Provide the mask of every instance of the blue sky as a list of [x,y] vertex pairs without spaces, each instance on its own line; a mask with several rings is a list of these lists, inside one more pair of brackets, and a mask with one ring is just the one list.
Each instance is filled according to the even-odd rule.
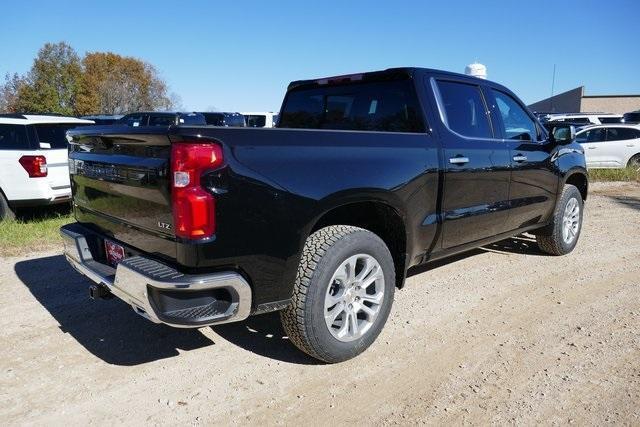
[[585,84],[588,94],[640,93],[640,0],[529,1],[484,0],[468,1],[323,1],[319,2],[287,1],[118,1],[82,2],[59,0],[54,2],[10,1],[2,5],[0,32],[0,73],[28,71],[39,48],[46,42],[68,41],[80,54],[89,51],[108,51],[141,58],[155,65],[174,93],[180,96],[185,109],[200,110],[212,107],[227,111],[278,110],[287,84],[292,80],[343,74],[402,66],[419,66],[463,72],[465,65],[476,60],[486,65],[490,79],[507,85],[529,104],[550,95],[553,64],[557,65],[555,93]]

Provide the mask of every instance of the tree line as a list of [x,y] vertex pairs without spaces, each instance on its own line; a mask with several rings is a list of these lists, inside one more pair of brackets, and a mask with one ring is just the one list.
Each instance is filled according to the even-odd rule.
[[123,56],[110,52],[88,52],[81,58],[73,48],[65,42],[46,43],[39,51],[30,70],[25,75],[7,74],[4,82],[0,87],[0,112],[13,113],[54,113],[77,116],[95,114],[124,114],[135,111],[160,111],[178,108],[179,101],[176,95],[169,94],[167,85],[160,77],[154,66],[137,58]]

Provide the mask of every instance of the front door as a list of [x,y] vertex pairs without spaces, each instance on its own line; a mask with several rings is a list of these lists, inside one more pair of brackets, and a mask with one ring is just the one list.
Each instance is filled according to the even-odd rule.
[[587,168],[596,168],[605,166],[606,160],[606,147],[604,147],[606,136],[606,129],[601,127],[587,130],[580,133],[576,136],[576,141],[581,144],[585,151],[585,157]]
[[538,224],[547,221],[554,210],[559,181],[552,157],[556,144],[548,139],[533,117],[517,99],[509,93],[494,89],[489,89],[486,95],[491,104],[491,108],[496,126],[510,149],[511,173],[511,180],[509,196],[509,213],[507,224],[508,230],[514,230]]
[[507,215],[510,175],[510,160],[508,146],[499,138],[494,133],[484,97],[479,86],[462,81],[454,80],[448,77],[431,81],[438,104],[441,120],[445,171],[442,207],[443,221],[442,248],[447,249],[496,235],[506,231],[505,226]]

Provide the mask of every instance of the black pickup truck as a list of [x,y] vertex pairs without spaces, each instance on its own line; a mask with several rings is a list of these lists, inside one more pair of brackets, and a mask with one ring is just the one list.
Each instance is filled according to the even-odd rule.
[[101,297],[116,295],[152,321],[178,327],[195,327],[242,320],[251,315],[279,310],[287,336],[298,348],[325,362],[338,362],[354,357],[373,343],[387,320],[396,288],[403,287],[408,268],[526,232],[535,234],[541,250],[554,255],[568,254],[575,247],[580,233],[588,180],[583,152],[570,127],[560,127],[549,133],[511,91],[501,85],[472,77],[430,69],[402,68],[291,83],[284,99],[278,128],[223,128],[210,126],[86,127],[68,132],[74,211],[77,222],[61,228],[68,262],[94,282],[91,295]]

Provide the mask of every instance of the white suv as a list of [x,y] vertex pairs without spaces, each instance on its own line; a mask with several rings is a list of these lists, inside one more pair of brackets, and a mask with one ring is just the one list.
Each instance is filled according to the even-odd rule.
[[70,117],[20,114],[1,114],[0,119],[0,220],[13,217],[13,208],[53,204],[69,201],[71,196],[69,175],[67,142],[65,134],[68,129],[82,125],[94,124],[93,121]]
[[585,151],[586,164],[588,168],[619,168],[630,167],[640,171],[640,125],[631,125],[620,124],[616,125],[598,125],[585,127],[576,133],[576,141],[582,145]]

